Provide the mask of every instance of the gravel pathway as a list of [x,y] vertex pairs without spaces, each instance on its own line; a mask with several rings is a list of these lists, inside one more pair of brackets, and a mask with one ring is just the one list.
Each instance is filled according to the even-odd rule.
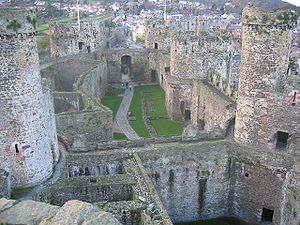
[[129,88],[125,89],[125,93],[124,94],[123,99],[116,115],[116,120],[117,124],[119,127],[129,140],[140,139],[140,138],[130,125],[127,119],[127,116],[131,101],[133,97],[134,89],[132,85],[131,91]]

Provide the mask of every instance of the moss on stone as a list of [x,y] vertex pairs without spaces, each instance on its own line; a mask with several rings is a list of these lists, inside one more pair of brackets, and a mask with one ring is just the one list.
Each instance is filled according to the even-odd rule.
[[32,18],[28,15],[26,18],[28,22],[32,24],[32,26],[36,29],[37,18],[36,20],[36,18]]
[[19,23],[15,20],[11,21],[7,26],[8,29],[14,29],[12,30],[16,32],[20,27],[21,29],[21,24]]
[[263,24],[267,23],[269,18],[268,15],[264,14],[266,15],[263,15],[262,19],[262,23],[265,23]]

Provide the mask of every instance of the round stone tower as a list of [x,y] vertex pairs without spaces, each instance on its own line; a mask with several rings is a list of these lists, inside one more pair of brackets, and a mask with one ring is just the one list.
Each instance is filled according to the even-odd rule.
[[15,188],[32,186],[41,182],[50,177],[52,173],[53,161],[57,160],[57,138],[52,136],[55,125],[53,129],[49,130],[53,123],[49,110],[45,104],[46,100],[41,83],[41,78],[39,74],[39,61],[38,57],[35,31],[36,25],[36,12],[32,10],[0,8],[0,104],[0,167],[10,173],[12,177],[12,184]]
[[292,33],[292,28],[298,18],[294,12],[288,11],[267,12],[248,5],[243,11],[242,21],[243,23],[242,46],[242,57],[241,61],[237,107],[235,133],[235,140],[247,144],[257,147],[267,148],[275,150],[278,140],[287,147],[292,140],[291,138],[295,133],[299,133],[299,105],[292,104],[291,99],[297,102],[297,93],[299,93],[299,88],[290,86],[293,78],[288,77],[288,65],[289,55]]

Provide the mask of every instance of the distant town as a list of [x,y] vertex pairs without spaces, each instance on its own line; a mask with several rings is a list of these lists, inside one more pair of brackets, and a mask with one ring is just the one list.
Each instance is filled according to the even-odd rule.
[[[225,33],[227,37],[232,39],[232,46],[236,56],[240,55],[241,37],[242,26],[241,19],[241,12],[242,6],[231,1],[224,1],[221,5],[217,4],[212,1],[179,0],[147,0],[125,1],[96,1],[80,0],[77,6],[77,1],[61,1],[43,1],[39,0],[35,1],[0,0],[0,6],[6,7],[7,6],[13,7],[24,6],[24,1],[27,8],[36,8],[38,12],[38,22],[40,35],[37,40],[41,42],[39,48],[45,46],[47,51],[48,42],[47,23],[51,20],[58,20],[62,21],[72,19],[76,20],[78,9],[80,13],[80,19],[85,19],[113,15],[113,25],[126,30],[127,38],[127,42],[113,46],[117,48],[121,47],[130,48],[144,47],[145,29],[145,21],[155,19],[159,20],[163,19],[179,21],[190,21],[190,30],[193,30],[194,25],[192,21],[199,20],[206,22],[207,28],[210,32],[218,32]],[[298,19],[298,25],[293,31],[293,46],[291,50],[295,56],[299,55],[300,33],[300,24]],[[278,6],[285,5],[282,1]]]

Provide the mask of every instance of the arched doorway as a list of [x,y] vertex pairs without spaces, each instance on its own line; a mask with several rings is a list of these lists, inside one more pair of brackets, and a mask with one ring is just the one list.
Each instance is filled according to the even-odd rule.
[[131,77],[131,56],[127,55],[125,55],[121,57],[121,66],[122,80],[129,80]]

